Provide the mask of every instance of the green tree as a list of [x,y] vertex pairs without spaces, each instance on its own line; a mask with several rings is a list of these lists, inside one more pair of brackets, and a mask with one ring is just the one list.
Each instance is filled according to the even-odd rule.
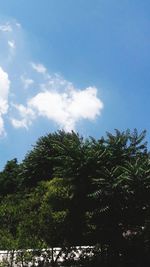
[[3,171],[1,172],[0,173],[0,195],[3,196],[9,194],[11,194],[17,192],[18,188],[18,182],[19,164],[17,163],[17,159],[13,159],[13,160],[8,161],[5,166]]

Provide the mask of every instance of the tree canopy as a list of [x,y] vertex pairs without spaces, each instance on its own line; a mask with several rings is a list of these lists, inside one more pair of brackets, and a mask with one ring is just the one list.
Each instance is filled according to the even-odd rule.
[[7,162],[4,168],[0,173],[0,250],[38,249],[59,247],[63,249],[70,248],[76,246],[92,246],[93,250],[93,261],[90,266],[120,266],[149,266],[150,262],[150,158],[147,143],[145,140],[146,132],[138,133],[136,129],[132,132],[128,131],[122,132],[116,129],[114,134],[109,133],[97,140],[91,137],[85,139],[75,132],[67,133],[60,131],[39,138],[32,150],[27,154],[22,162],[18,163],[16,158]]

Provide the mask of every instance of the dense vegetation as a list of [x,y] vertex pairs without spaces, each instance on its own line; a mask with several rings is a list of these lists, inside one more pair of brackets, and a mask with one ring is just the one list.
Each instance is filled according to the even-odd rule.
[[[149,266],[150,262],[150,157],[145,140],[145,131],[140,134],[135,130],[132,134],[130,131],[122,132],[116,130],[114,135],[109,133],[103,138],[96,140],[93,138],[84,139],[74,132],[68,133],[61,131],[40,138],[37,142],[32,151],[28,153],[22,163],[18,164],[16,159],[8,161],[0,175],[0,249],[12,251],[22,249],[23,252],[30,248],[36,249],[60,247],[64,251],[70,251],[72,247],[79,246],[92,246],[93,256],[87,259],[83,254],[81,261],[84,266],[113,266],[117,267],[126,266]],[[66,264],[69,264],[69,258],[66,258]],[[48,266],[41,263],[39,266]]]

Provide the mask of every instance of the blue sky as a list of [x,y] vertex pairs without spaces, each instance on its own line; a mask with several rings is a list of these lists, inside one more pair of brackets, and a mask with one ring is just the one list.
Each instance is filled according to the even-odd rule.
[[19,162],[36,142],[37,138],[47,133],[62,129],[69,131],[73,129],[86,137],[90,135],[97,138],[104,135],[106,131],[112,132],[116,128],[123,130],[136,128],[140,131],[146,128],[148,141],[150,136],[150,123],[149,119],[150,107],[149,103],[150,95],[150,1],[132,0],[75,0],[4,0],[0,0],[0,122],[0,169],[4,166],[7,160],[17,157]]

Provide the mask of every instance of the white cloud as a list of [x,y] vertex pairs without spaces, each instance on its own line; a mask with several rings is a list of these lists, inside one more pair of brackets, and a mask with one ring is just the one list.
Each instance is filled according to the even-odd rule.
[[32,62],[31,65],[34,70],[39,73],[44,74],[45,74],[47,70],[44,65],[40,64],[37,64]]
[[15,41],[11,40],[13,41],[8,41],[8,45],[11,49],[15,49],[16,45],[15,46]]
[[[40,92],[33,97],[29,99],[26,106],[17,106],[19,113],[22,118],[21,120],[12,119],[13,126],[18,127],[23,127],[27,128],[32,122],[36,118],[40,116],[44,117],[57,123],[58,127],[68,131],[74,130],[77,122],[81,119],[85,119],[94,120],[96,116],[100,115],[103,105],[102,101],[97,97],[97,89],[94,87],[90,87],[83,90],[78,90],[72,87],[72,89],[68,89],[61,93],[57,91],[51,91],[51,89]],[[62,83],[62,78],[60,82]]]
[[8,76],[8,75],[2,68],[1,66],[0,69],[0,135],[4,134],[5,130],[4,128],[4,124],[3,115],[6,114],[7,114],[8,110],[8,98],[10,86],[10,82]]
[[91,120],[95,119],[96,116],[99,115],[103,107],[103,103],[102,102],[97,96],[97,89],[94,87],[89,87],[84,90],[76,91],[77,90],[72,90],[71,94],[71,98],[72,98],[68,108],[68,111],[75,120],[82,118],[85,119],[91,119]]
[[12,124],[15,128],[24,128],[28,129],[28,127],[32,124],[32,120],[35,118],[35,114],[33,110],[30,108],[24,106],[20,104],[21,105],[13,105],[18,112],[20,117],[20,119],[11,118],[11,122]]
[[4,114],[7,113],[8,107],[8,95],[10,86],[10,82],[8,76],[8,75],[0,66],[0,114]]
[[30,78],[25,78],[22,74],[21,79],[21,80],[25,89],[27,89],[32,85],[34,84],[34,80]]
[[64,128],[67,132],[75,129],[76,122],[81,119],[88,119],[93,120],[96,116],[100,114],[102,107],[103,109],[103,104],[101,100],[97,96],[97,88],[92,87],[81,90],[77,90],[75,89],[69,90],[64,93],[62,93],[47,91],[39,93],[28,102],[28,106],[35,109],[38,113],[38,115],[43,116],[47,118],[56,122],[60,128]]
[[4,24],[0,25],[0,31],[5,32],[12,32],[12,27],[8,21],[6,24]]

